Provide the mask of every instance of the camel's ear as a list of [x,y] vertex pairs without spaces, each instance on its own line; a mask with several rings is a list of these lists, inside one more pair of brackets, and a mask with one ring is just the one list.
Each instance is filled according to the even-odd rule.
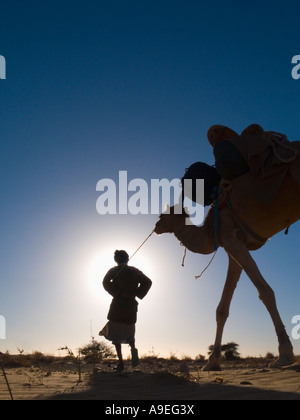
[[189,216],[190,215],[189,210],[187,206],[186,205],[183,209],[184,214],[187,216]]
[[170,205],[167,203],[165,204],[164,213],[169,214],[170,214]]

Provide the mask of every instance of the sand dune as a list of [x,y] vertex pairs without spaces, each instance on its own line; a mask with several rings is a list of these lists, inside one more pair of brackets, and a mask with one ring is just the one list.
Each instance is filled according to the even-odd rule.
[[61,400],[65,399],[80,400],[96,399],[103,400],[229,400],[266,400],[289,400],[300,399],[300,375],[283,372],[277,372],[274,371],[266,373],[255,373],[251,374],[231,372],[232,379],[226,379],[226,374],[223,383],[214,383],[213,375],[207,376],[198,382],[194,382],[179,377],[167,372],[163,373],[133,373],[126,375],[106,374],[98,374],[92,385],[78,392],[74,392],[67,394],[62,394],[48,398],[50,399]]
[[[300,400],[300,364],[281,370],[275,369],[238,367],[227,369],[220,373],[195,371],[191,370],[185,379],[182,374],[169,372],[165,370],[148,372],[142,370],[129,372],[120,374],[115,372],[101,370],[91,377],[87,375],[82,383],[77,384],[78,377],[75,372],[70,371],[60,372],[46,372],[40,369],[9,369],[7,375],[15,400],[25,400],[39,399],[46,400]],[[4,379],[0,376],[0,400],[10,399]]]

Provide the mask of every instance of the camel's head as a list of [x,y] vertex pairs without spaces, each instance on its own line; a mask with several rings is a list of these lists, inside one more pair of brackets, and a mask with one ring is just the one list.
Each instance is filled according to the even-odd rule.
[[177,204],[177,205],[171,207],[167,205],[165,212],[160,215],[159,220],[156,224],[154,232],[159,235],[165,233],[173,233],[177,230],[181,228],[185,223],[186,218],[188,216],[184,209],[183,209],[181,205]]

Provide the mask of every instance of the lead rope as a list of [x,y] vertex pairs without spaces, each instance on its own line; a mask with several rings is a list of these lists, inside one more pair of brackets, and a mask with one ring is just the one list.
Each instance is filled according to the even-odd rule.
[[[185,260],[187,252],[187,248],[185,246],[184,253],[182,261],[182,267],[186,266],[185,265]],[[180,244],[183,246],[184,246],[182,243]]]
[[138,248],[131,256],[128,261],[130,261],[143,246],[150,238],[153,234],[154,232],[154,228],[152,231],[142,243]]
[[[210,266],[214,259],[217,253],[218,249],[218,244],[219,224],[219,195],[221,188],[218,186],[214,188],[213,194],[215,202],[214,207],[214,226],[215,230],[214,239],[214,253],[211,259],[207,265],[200,274],[200,275],[195,276],[195,279],[199,279],[206,271]],[[187,250],[185,246],[184,254],[182,262],[182,267],[184,267]],[[182,243],[180,245],[184,246]]]
[[215,251],[211,259],[208,264],[200,274],[201,275],[195,276],[195,278],[196,280],[200,278],[205,272],[209,267],[213,261],[217,253],[218,249],[216,250]]
[[[289,140],[288,140],[286,135],[276,132],[270,131],[272,132],[265,132],[267,140],[271,146],[274,154],[279,161],[283,163],[289,163],[295,160],[298,155],[299,155],[299,151],[293,147],[293,146]],[[282,155],[281,157],[279,151],[277,151],[276,146],[276,145],[280,146],[285,149],[291,152],[292,154],[290,158],[284,158]]]
[[[196,280],[200,278],[205,272],[209,267],[213,261],[216,255],[218,249],[216,249],[211,259],[207,265],[203,270],[200,275],[195,276],[195,278]],[[182,261],[182,267],[186,266],[185,265],[185,260],[187,252],[187,248],[185,246],[183,258]],[[184,246],[182,243],[180,244],[183,246]]]
[[[142,247],[150,238],[153,234],[155,230],[154,228],[153,230],[142,243],[138,248],[131,256],[128,261],[129,262],[136,254]],[[114,278],[115,280],[118,277],[125,267],[127,265],[123,265],[123,267],[121,267],[121,268],[117,273]]]

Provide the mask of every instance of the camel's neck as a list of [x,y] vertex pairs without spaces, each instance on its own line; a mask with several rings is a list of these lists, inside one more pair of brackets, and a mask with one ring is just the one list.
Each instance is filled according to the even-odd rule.
[[213,216],[213,212],[214,211],[210,210],[204,222],[203,226],[198,227],[193,225],[191,226],[184,224],[174,231],[176,238],[188,249],[192,252],[196,253],[205,254],[211,254],[214,250],[214,235]]

